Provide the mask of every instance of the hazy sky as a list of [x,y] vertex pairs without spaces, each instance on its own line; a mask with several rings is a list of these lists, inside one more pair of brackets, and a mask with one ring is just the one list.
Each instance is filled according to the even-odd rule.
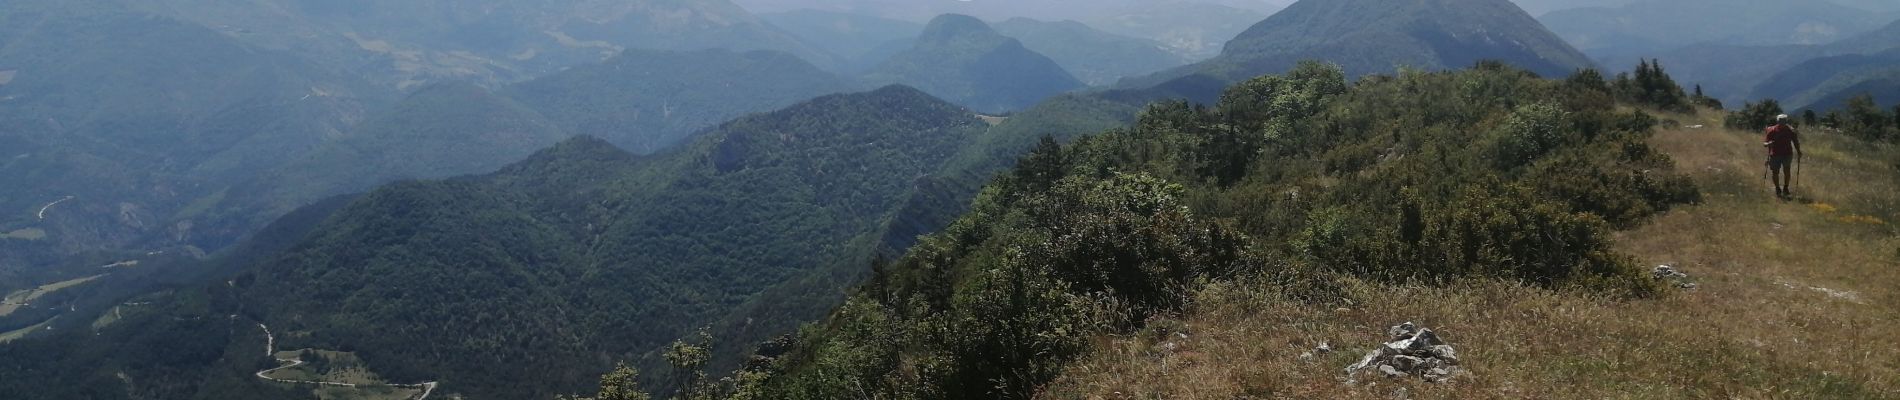
[[1534,16],[1541,16],[1547,12],[1564,9],[1599,6],[1615,6],[1630,3],[1635,0],[1512,0]]
[[[756,12],[774,12],[805,8],[847,11],[916,20],[922,20],[938,14],[952,12],[969,14],[991,19],[1023,16],[1041,19],[1077,19],[1086,20],[1105,12],[1129,9],[1141,5],[1173,1],[1191,1],[1215,3],[1265,12],[1278,9],[1296,0],[967,0],[732,0]],[[1561,9],[1595,6],[1611,6],[1625,4],[1636,0],[1513,0],[1534,16]]]

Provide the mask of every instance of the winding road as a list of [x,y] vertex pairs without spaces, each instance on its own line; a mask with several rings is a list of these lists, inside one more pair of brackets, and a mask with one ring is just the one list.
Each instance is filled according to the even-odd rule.
[[38,219],[43,221],[45,212],[50,208],[57,204],[76,198],[70,195],[58,200],[50,203],[44,206],[38,211],[37,216]]
[[[305,363],[299,359],[290,359],[276,358],[276,352],[274,348],[274,336],[265,324],[259,323],[267,338],[266,356],[271,357],[281,363],[288,363],[278,367],[259,371],[254,375],[259,378],[283,383],[304,384],[357,388],[361,385],[351,383],[337,382],[296,380],[273,378],[267,375],[273,372],[298,366]],[[422,393],[412,400],[426,400],[438,383],[433,381],[415,384],[386,384],[385,386],[404,388],[423,389]]]

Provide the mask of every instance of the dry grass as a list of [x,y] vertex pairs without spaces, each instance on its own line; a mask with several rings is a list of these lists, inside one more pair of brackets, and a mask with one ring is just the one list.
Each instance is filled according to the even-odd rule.
[[[1194,311],[1169,325],[1184,326],[1186,338],[1173,334],[1102,338],[1099,350],[1049,387],[1045,397],[1095,399],[1192,399],[1390,397],[1458,398],[1900,398],[1900,286],[1900,268],[1896,268],[1895,204],[1900,204],[1900,177],[1893,149],[1810,132],[1806,165],[1796,201],[1774,200],[1761,174],[1762,154],[1755,134],[1708,129],[1667,129],[1653,140],[1704,188],[1706,203],[1677,209],[1619,237],[1621,250],[1648,264],[1671,264],[1694,276],[1700,287],[1653,299],[1631,300],[1533,288],[1507,282],[1475,281],[1443,287],[1388,285],[1349,280],[1343,283],[1351,304],[1338,309],[1285,302],[1240,285],[1218,285],[1202,293]],[[1442,385],[1362,376],[1358,384],[1346,384],[1342,369],[1378,343],[1386,326],[1410,321],[1432,328],[1458,349],[1468,373]],[[1302,361],[1300,354],[1328,341],[1338,351]],[[1716,115],[1686,118],[1715,128]]]

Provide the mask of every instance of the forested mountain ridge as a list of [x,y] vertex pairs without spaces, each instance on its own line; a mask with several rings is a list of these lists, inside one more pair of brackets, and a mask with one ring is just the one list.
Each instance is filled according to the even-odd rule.
[[1200,74],[1232,83],[1262,74],[1283,72],[1303,60],[1324,60],[1341,65],[1349,76],[1393,72],[1402,67],[1433,69],[1462,68],[1483,60],[1497,60],[1548,76],[1560,76],[1595,64],[1508,0],[1426,0],[1395,3],[1377,0],[1302,0],[1260,22],[1227,43],[1220,56],[1210,60],[1145,77],[1126,79],[1118,87],[1135,88],[1154,86],[1170,80]]
[[997,113],[1025,108],[1053,95],[1083,87],[1083,83],[1046,56],[1029,50],[1018,40],[1001,35],[986,23],[971,16],[948,14],[933,19],[911,48],[894,56],[864,76],[871,83],[901,83],[914,86],[929,93],[982,112]]
[[[708,132],[690,146],[638,159],[591,137],[573,139],[491,175],[442,181],[398,183],[372,192],[333,216],[294,249],[259,265],[238,279],[255,283],[244,292],[271,326],[309,335],[295,346],[354,349],[381,374],[399,381],[443,380],[447,391],[487,398],[543,397],[585,381],[608,360],[652,360],[647,352],[719,317],[761,291],[833,263],[869,257],[839,244],[876,229],[881,218],[895,208],[915,177],[935,171],[965,142],[987,127],[965,111],[909,88],[891,87],[868,93],[826,96],[776,112],[741,118]],[[506,382],[531,378],[545,384],[526,386]]]

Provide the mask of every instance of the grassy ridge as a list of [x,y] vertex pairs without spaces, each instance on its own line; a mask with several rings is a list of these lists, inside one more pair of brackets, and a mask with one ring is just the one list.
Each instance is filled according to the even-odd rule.
[[[1198,293],[1194,309],[1169,321],[1189,338],[1171,341],[1175,350],[1157,351],[1154,335],[1098,336],[1101,350],[1067,370],[1043,398],[1229,398],[1240,396],[1331,397],[1382,397],[1403,386],[1415,398],[1886,398],[1900,395],[1900,367],[1891,362],[1900,352],[1880,336],[1900,329],[1896,231],[1891,221],[1900,216],[1900,192],[1895,186],[1900,153],[1890,144],[1875,144],[1830,134],[1811,134],[1799,201],[1777,201],[1761,178],[1758,133],[1670,127],[1648,140],[1707,192],[1703,203],[1667,212],[1616,236],[1614,248],[1648,264],[1672,264],[1695,276],[1700,288],[1637,302],[1579,290],[1551,290],[1504,280],[1470,278],[1445,285],[1389,284],[1349,279],[1341,307],[1313,307],[1284,301],[1244,285],[1218,285]],[[1383,327],[1408,320],[1435,328],[1458,348],[1472,374],[1442,386],[1412,381],[1355,386],[1344,385],[1339,370],[1378,342]],[[1340,351],[1306,362],[1298,357],[1324,341]],[[1688,124],[1718,125],[1719,114],[1678,117]]]

